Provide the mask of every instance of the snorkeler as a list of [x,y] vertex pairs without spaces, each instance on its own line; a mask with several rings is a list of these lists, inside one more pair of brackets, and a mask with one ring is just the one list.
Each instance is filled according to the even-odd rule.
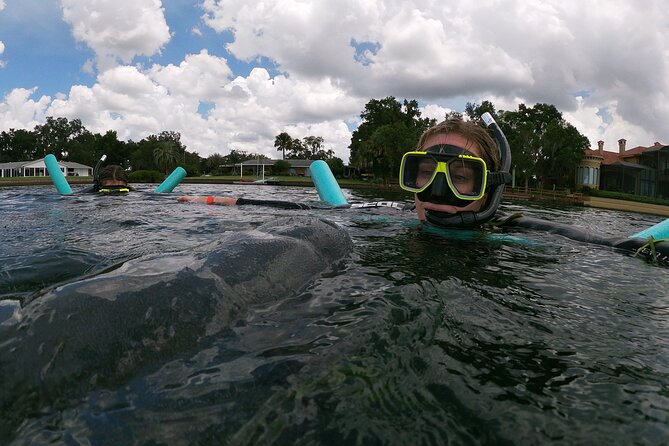
[[[502,132],[490,114],[486,113],[483,118],[496,139],[484,128],[475,123],[458,119],[449,119],[427,130],[420,138],[417,150],[406,153],[402,160],[400,171],[400,187],[415,194],[414,204],[391,202],[355,203],[346,206],[352,208],[391,207],[404,210],[416,210],[419,220],[442,227],[465,228],[477,228],[493,218],[499,206],[504,185],[511,178],[509,171],[511,156],[509,146]],[[239,205],[251,204],[294,209],[307,209],[312,206],[299,203],[274,200],[260,200],[230,197],[204,196],[183,196],[178,198],[178,202],[195,202],[208,204]]]
[[424,132],[420,137],[417,150],[408,152],[403,156],[400,167],[400,188],[414,193],[415,209],[420,221],[447,228],[472,228],[479,227],[493,218],[499,206],[504,185],[512,179],[509,172],[511,157],[508,142],[490,114],[486,113],[483,118],[495,137],[497,144],[486,129],[472,122],[459,119],[448,119]]
[[93,187],[85,190],[85,192],[89,192],[107,194],[122,194],[134,190],[131,186],[128,185],[128,179],[127,174],[124,168],[118,165],[111,164],[101,168],[102,163],[106,160],[106,155],[103,155],[97,163],[94,169],[93,174],[94,180]]
[[[633,252],[655,263],[669,263],[669,245],[664,222],[637,234],[615,238],[600,236],[566,224],[525,216],[520,213],[508,215],[498,212],[505,183],[510,181],[511,151],[505,136],[490,114],[485,112],[482,117],[487,129],[473,122],[460,119],[449,119],[425,131],[420,137],[417,149],[406,153],[403,157],[400,168],[400,187],[414,194],[414,204],[388,201],[339,205],[334,208],[353,208],[391,207],[401,210],[415,210],[421,223],[435,228],[456,229],[482,229],[489,225],[499,228],[521,228],[555,233],[574,240],[602,245]],[[183,196],[178,198],[178,202],[196,202],[208,204],[239,205],[250,204],[295,209],[308,209],[316,206],[292,202],[209,196]]]

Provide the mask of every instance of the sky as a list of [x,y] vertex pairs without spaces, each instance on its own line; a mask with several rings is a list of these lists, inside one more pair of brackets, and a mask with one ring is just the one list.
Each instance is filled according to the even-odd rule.
[[50,116],[77,119],[92,133],[116,131],[119,139],[136,141],[163,131],[178,131],[187,150],[205,157],[215,153],[226,155],[233,149],[281,158],[273,143],[277,134],[287,132],[294,138],[322,135],[325,147],[347,162],[352,131],[360,124],[360,115],[369,100],[389,97],[418,100],[423,116],[440,120],[450,111],[463,112],[467,102],[491,101],[498,110],[516,110],[519,104],[553,103],[596,149],[598,140],[604,141],[605,150],[617,151],[619,138],[626,139],[628,148],[669,142],[669,2],[659,0],[197,0],[0,0],[0,131],[35,128]]

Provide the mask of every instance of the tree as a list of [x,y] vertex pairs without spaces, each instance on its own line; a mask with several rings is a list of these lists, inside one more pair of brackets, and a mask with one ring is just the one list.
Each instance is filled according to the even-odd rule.
[[68,142],[65,152],[62,158],[67,161],[75,161],[87,165],[94,166],[98,158],[96,159],[95,149],[96,141],[95,135],[85,129],[81,133]]
[[173,141],[163,140],[158,142],[153,148],[154,161],[157,167],[162,171],[167,174],[175,168],[179,159],[179,155],[178,146]]
[[32,160],[36,159],[36,140],[34,132],[22,129],[10,129],[9,132],[2,132],[0,135],[0,162],[8,162]]
[[36,142],[36,152],[34,156],[39,158],[43,157],[47,154],[53,154],[60,158],[66,158],[69,151],[70,142],[79,136],[83,134],[86,130],[79,119],[75,119],[71,121],[63,117],[55,118],[47,116],[45,124],[35,126],[34,131]]
[[277,175],[285,175],[289,172],[291,167],[290,162],[289,162],[285,160],[280,160],[276,162],[275,162],[272,167],[272,172],[276,174]]
[[468,102],[465,107],[465,114],[471,121],[475,122],[480,125],[485,127],[485,124],[481,116],[487,112],[491,114],[496,121],[497,119],[497,114],[494,105],[489,101],[483,101],[480,105],[473,103]]
[[225,157],[218,153],[214,153],[205,159],[203,165],[203,169],[204,173],[208,174],[221,175],[221,166],[225,165],[226,163]]
[[436,121],[422,117],[416,100],[398,102],[394,97],[390,96],[382,100],[373,99],[368,102],[360,116],[362,121],[358,128],[353,132],[349,147],[350,151],[351,164],[361,171],[371,171],[385,179],[394,178],[398,175],[400,161],[403,153],[415,147],[422,132],[436,123]]
[[285,159],[285,154],[287,150],[290,152],[293,140],[291,136],[287,132],[283,132],[276,136],[275,140],[274,145],[277,149],[277,150],[282,151],[282,159]]
[[530,108],[521,103],[516,111],[499,111],[499,124],[506,135],[512,150],[512,165],[516,167],[516,171],[526,184],[532,176],[537,176],[540,186],[548,187],[554,185],[562,187],[568,187],[573,185],[573,172],[584,156],[585,151],[589,146],[589,140],[564,118],[554,105],[539,103]]
[[126,169],[131,167],[130,162],[134,148],[136,150],[136,144],[131,141],[129,142],[121,141],[118,139],[116,131],[108,130],[104,135],[94,134],[95,138],[93,150],[94,154],[94,162],[97,162],[103,154],[107,156],[106,162],[109,164],[115,164],[120,165]]
[[332,158],[326,160],[326,162],[330,168],[330,169],[335,177],[340,177],[343,175],[344,171],[344,164],[342,160],[340,158],[336,157],[332,157]]
[[186,165],[186,152],[185,148],[180,141],[180,134],[176,132],[163,131],[157,136],[148,137],[152,142],[152,148],[155,166],[168,175],[180,162]]

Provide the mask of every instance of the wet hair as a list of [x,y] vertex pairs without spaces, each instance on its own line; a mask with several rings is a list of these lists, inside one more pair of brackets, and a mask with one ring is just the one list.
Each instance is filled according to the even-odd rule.
[[121,166],[117,165],[107,165],[99,171],[98,176],[98,181],[101,186],[104,182],[109,180],[116,181],[121,181],[127,184],[128,180],[127,175],[125,171]]
[[424,150],[428,148],[423,146],[429,137],[440,134],[457,134],[478,145],[482,150],[482,156],[488,165],[488,169],[492,171],[497,171],[501,164],[499,150],[495,141],[487,129],[471,121],[465,121],[460,118],[450,118],[426,130],[421,136],[418,143],[418,150]]

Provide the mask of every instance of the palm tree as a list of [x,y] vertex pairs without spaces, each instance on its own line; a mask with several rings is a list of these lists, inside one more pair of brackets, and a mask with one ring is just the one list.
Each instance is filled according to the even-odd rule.
[[165,171],[166,175],[177,165],[179,158],[179,149],[174,141],[168,140],[158,141],[156,146],[153,150],[154,161],[157,166]]
[[276,136],[275,140],[274,145],[277,149],[277,150],[282,151],[282,159],[285,159],[285,151],[288,150],[290,151],[292,149],[293,139],[287,132],[283,132]]

